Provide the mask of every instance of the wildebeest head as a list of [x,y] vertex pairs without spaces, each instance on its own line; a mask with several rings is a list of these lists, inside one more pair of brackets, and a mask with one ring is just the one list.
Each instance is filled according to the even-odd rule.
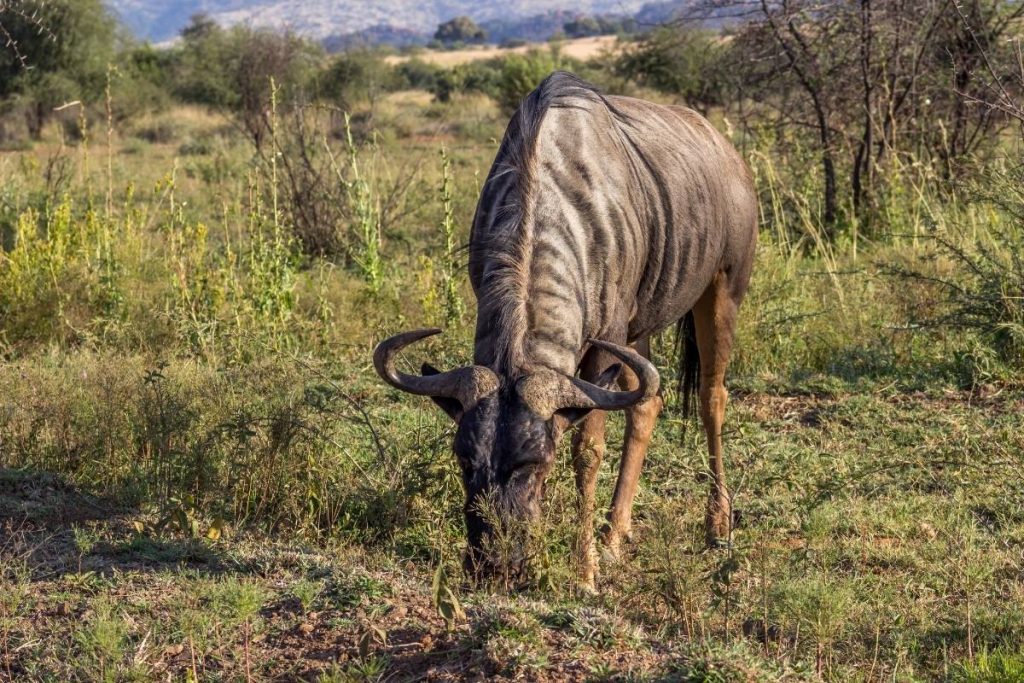
[[659,379],[655,366],[631,349],[595,339],[589,342],[623,361],[641,380],[636,391],[610,391],[622,367],[618,363],[610,367],[593,384],[543,367],[520,377],[502,377],[487,367],[475,365],[442,372],[425,363],[420,376],[401,373],[395,367],[396,354],[405,346],[441,331],[433,328],[399,334],[380,343],[374,353],[375,367],[383,379],[395,387],[414,394],[430,396],[458,425],[453,448],[461,469],[466,496],[465,513],[468,539],[467,568],[478,574],[490,574],[499,569],[505,576],[517,576],[525,566],[527,554],[525,541],[529,524],[539,517],[544,483],[554,463],[557,444],[564,431],[594,409],[609,410],[623,409],[657,394]]

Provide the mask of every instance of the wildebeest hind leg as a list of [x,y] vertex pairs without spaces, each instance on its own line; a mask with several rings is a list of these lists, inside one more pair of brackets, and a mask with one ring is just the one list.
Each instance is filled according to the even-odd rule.
[[709,547],[728,542],[731,529],[731,507],[729,494],[725,481],[722,440],[722,429],[728,395],[724,385],[724,377],[733,342],[738,301],[731,293],[726,272],[718,272],[693,309],[697,344],[701,365],[699,394],[701,419],[707,435],[710,467],[712,478],[706,513],[706,536]]
[[[626,411],[626,427],[622,458],[607,524],[603,530],[603,540],[608,553],[613,557],[618,557],[623,539],[628,539],[631,532],[632,508],[642,467],[657,418],[663,406],[662,398],[658,396],[633,406]],[[639,383],[637,377],[627,370],[623,375],[623,390],[635,390]],[[649,357],[649,338],[634,345],[643,356]]]

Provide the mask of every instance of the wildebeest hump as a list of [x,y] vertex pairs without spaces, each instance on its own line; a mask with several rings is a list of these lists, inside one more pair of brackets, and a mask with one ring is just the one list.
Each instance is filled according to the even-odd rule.
[[624,97],[605,97],[572,76],[551,77],[534,93],[511,124],[485,186],[473,228],[471,274],[479,303],[477,362],[492,365],[542,365],[572,373],[588,338],[641,338],[676,321],[690,309],[717,270],[750,267],[756,221],[756,205],[748,170],[733,149],[703,118],[686,108],[662,106]]

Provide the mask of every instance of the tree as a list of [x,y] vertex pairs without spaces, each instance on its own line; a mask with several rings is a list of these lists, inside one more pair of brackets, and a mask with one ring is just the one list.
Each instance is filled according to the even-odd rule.
[[[774,130],[776,144],[815,148],[822,191],[822,222],[830,233],[837,224],[843,208],[850,206],[856,221],[869,226],[878,196],[887,190],[881,171],[932,161],[951,180],[980,153],[999,147],[991,143],[1012,119],[1012,108],[983,106],[985,102],[1010,100],[1009,84],[1016,65],[1011,38],[1024,18],[1024,0],[835,0],[704,0],[694,3],[664,31],[684,36],[691,31],[689,21],[728,17],[738,20],[723,41],[726,45],[724,68],[717,71],[737,81],[724,104],[735,110],[736,119]],[[643,71],[647,84],[676,92],[688,79],[673,69],[673,42],[657,39],[658,31],[625,60]]]
[[364,48],[354,48],[341,53],[334,58],[321,79],[322,94],[330,98],[343,109],[350,111],[357,101],[367,101],[372,112],[378,99],[386,92],[397,89],[400,79],[396,70],[386,63],[380,54],[372,50]]
[[231,111],[239,125],[258,147],[262,145],[270,127],[269,114],[271,106],[271,80],[279,90],[277,94],[279,104],[293,99],[307,88],[321,57],[321,49],[290,33],[282,34],[267,30],[236,26],[226,31],[203,15],[196,15],[182,33],[183,38],[175,89],[180,97],[188,101],[209,105]]
[[457,43],[480,43],[485,41],[487,36],[486,31],[479,26],[469,16],[459,16],[439,25],[434,38],[446,45],[451,45]]
[[185,101],[221,107],[233,106],[236,95],[234,91],[232,70],[233,50],[228,33],[205,14],[192,15],[190,22],[181,32],[182,42],[179,50],[178,67],[175,77],[175,93]]
[[579,38],[583,37],[596,36],[602,34],[602,27],[596,18],[589,16],[585,16],[565,23],[563,29],[566,35],[571,38]]
[[503,60],[497,86],[497,100],[503,111],[510,115],[517,109],[523,99],[541,83],[548,75],[562,67],[560,56],[555,50],[545,51],[534,50],[525,55],[515,54],[509,55]]
[[101,0],[0,0],[0,88],[0,100],[18,96],[26,102],[26,118],[31,136],[38,138],[45,123],[52,114],[53,108],[69,100],[94,101],[102,95],[108,66],[113,60],[117,41],[117,24]]
[[649,32],[635,48],[623,52],[614,63],[614,72],[621,76],[635,79],[640,83],[681,97],[687,105],[705,113],[712,107],[724,104],[733,79],[725,61],[727,48],[724,42],[709,32],[686,28],[661,27]]

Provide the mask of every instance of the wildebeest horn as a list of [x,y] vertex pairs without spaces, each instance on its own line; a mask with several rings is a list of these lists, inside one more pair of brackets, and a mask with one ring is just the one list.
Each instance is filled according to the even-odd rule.
[[402,373],[395,368],[395,359],[398,352],[405,347],[424,338],[441,333],[441,329],[431,328],[406,332],[391,337],[379,343],[374,352],[374,365],[379,375],[391,386],[413,394],[437,397],[447,397],[456,399],[461,403],[464,409],[475,403],[480,397],[498,388],[498,377],[488,368],[476,365],[464,367],[432,375],[419,376]]
[[520,395],[533,411],[548,418],[558,409],[569,408],[620,410],[656,396],[660,385],[660,377],[653,364],[631,348],[600,340],[587,340],[590,344],[602,349],[619,359],[639,377],[639,387],[633,391],[611,391],[576,377],[567,377],[551,371],[541,371],[528,376],[521,381],[519,391]]

